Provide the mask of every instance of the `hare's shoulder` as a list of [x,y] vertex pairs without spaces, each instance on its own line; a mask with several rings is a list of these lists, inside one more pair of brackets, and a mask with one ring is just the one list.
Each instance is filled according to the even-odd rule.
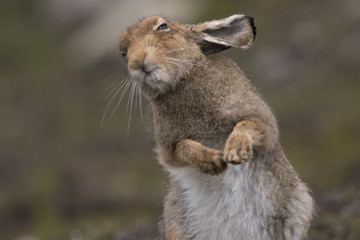
[[212,54],[207,57],[208,62],[210,65],[210,67],[215,66],[219,68],[223,68],[224,70],[222,71],[228,72],[234,70],[236,70],[236,73],[239,74],[244,75],[243,71],[240,68],[236,62],[230,58],[221,54]]

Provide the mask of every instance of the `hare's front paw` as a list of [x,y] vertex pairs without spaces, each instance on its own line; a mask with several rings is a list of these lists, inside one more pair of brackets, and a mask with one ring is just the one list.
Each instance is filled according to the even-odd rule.
[[237,131],[233,131],[230,135],[226,142],[224,152],[224,160],[228,163],[236,164],[240,164],[244,163],[248,161],[252,158],[253,154],[252,140],[250,136],[245,132]]
[[196,159],[194,163],[194,165],[198,167],[202,172],[207,173],[213,175],[217,175],[221,173],[227,168],[227,164],[223,159],[223,152],[218,150],[207,148],[202,149],[203,153],[202,152],[202,157]]

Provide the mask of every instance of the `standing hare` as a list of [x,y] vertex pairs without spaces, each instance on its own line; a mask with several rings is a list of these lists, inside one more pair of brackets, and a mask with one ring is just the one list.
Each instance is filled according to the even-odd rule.
[[247,49],[254,42],[256,31],[253,18],[242,15],[234,15],[224,19],[207,22],[196,25],[184,25],[156,16],[143,19],[123,32],[120,41],[120,49],[126,61],[132,80],[141,87],[141,91],[151,105],[153,117],[153,127],[157,157],[170,175],[169,192],[165,199],[163,219],[161,225],[164,239],[179,240],[191,239],[196,240],[255,240],[266,239],[277,240],[282,239],[293,240],[306,238],[314,210],[314,203],[305,184],[301,181],[285,156],[279,143],[277,122],[272,112],[238,66],[231,60],[215,53],[233,47]]

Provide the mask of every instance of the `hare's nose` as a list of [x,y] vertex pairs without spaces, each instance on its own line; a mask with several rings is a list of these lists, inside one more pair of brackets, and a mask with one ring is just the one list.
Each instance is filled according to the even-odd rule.
[[147,55],[145,51],[139,51],[135,53],[130,57],[128,64],[128,67],[133,70],[141,70],[145,72],[147,72],[143,70],[146,69],[145,63],[146,55]]
[[153,67],[151,67],[144,62],[143,67],[142,65],[141,70],[145,73],[150,73],[153,69]]

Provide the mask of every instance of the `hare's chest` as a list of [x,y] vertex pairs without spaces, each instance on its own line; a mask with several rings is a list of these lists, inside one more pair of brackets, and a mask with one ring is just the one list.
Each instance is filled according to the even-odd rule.
[[155,139],[160,142],[176,143],[181,140],[190,139],[198,142],[208,147],[223,150],[226,141],[233,128],[232,124],[228,124],[224,121],[219,121],[216,119],[204,119],[200,117],[196,118],[194,116],[186,118],[179,117],[176,115],[162,121],[156,121],[154,124],[154,130]]
[[[206,92],[198,93],[200,90],[183,89],[182,91],[174,93],[175,95],[168,99],[164,100],[162,104],[154,106],[154,121],[155,133],[170,139],[176,138],[177,141],[185,138],[198,139],[204,139],[205,141],[209,141],[209,139],[219,139],[222,135],[230,133],[234,126],[231,119],[224,118],[221,108],[221,101],[217,99],[216,101],[211,99],[208,95],[213,95],[212,93]],[[189,94],[190,91],[193,94]]]
[[273,204],[269,199],[272,189],[264,185],[260,176],[256,176],[254,171],[251,168],[251,164],[244,164],[246,165],[230,166],[221,176],[209,176],[192,169],[183,169],[182,176],[180,183],[184,191],[186,201],[188,233],[192,239],[198,240],[203,239],[211,240],[260,239],[268,239],[266,228],[269,217],[273,212]]

